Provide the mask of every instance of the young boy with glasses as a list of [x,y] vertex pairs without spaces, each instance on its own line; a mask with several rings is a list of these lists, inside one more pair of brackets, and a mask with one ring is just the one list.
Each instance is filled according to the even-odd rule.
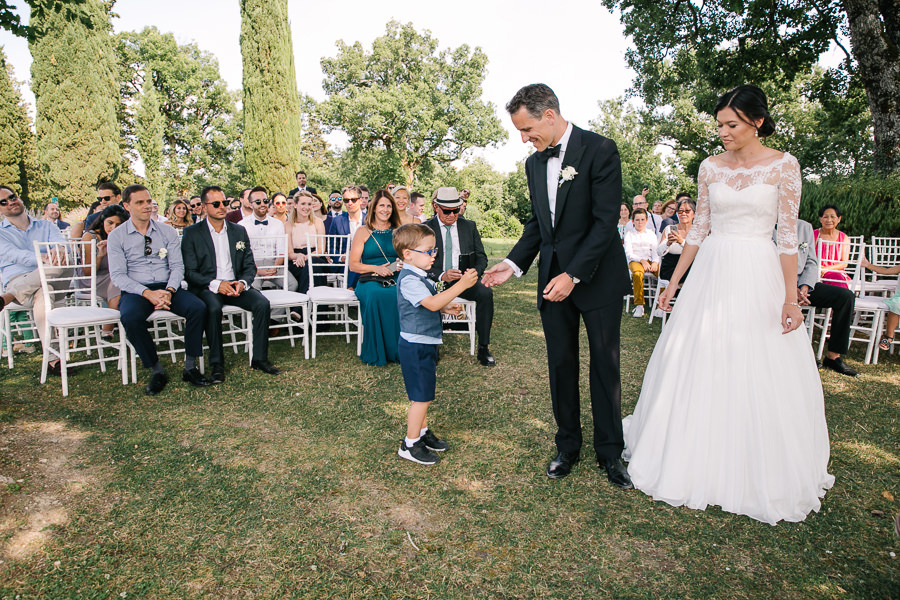
[[411,403],[408,412],[406,435],[397,453],[400,457],[420,464],[433,465],[441,459],[436,453],[447,450],[448,444],[437,437],[427,426],[427,408],[435,396],[438,347],[441,343],[442,327],[441,313],[458,314],[461,307],[452,300],[478,281],[476,269],[468,269],[458,281],[439,294],[427,275],[437,253],[434,231],[424,225],[416,223],[401,226],[393,233],[394,248],[403,261],[403,267],[397,275],[398,306],[400,318],[400,335],[398,350],[406,390]]

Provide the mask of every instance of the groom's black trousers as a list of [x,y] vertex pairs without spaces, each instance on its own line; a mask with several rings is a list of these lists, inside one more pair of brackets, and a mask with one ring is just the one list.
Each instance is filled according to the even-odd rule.
[[581,312],[570,297],[560,302],[543,301],[540,313],[547,347],[550,385],[553,411],[558,428],[555,441],[559,452],[580,452],[582,441],[580,415],[579,368],[579,337],[580,321],[584,320],[590,351],[589,377],[592,417],[594,429],[594,446],[598,459],[619,458],[624,447],[621,414],[621,389],[619,365],[620,325],[622,313],[622,300],[616,301],[596,309]]

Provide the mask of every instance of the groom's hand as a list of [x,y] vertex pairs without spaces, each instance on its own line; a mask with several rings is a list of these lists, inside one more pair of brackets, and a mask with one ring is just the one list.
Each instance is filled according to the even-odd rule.
[[486,271],[485,272],[481,283],[487,287],[491,287],[503,284],[514,274],[513,269],[506,262],[501,262]]
[[575,285],[571,277],[567,273],[562,273],[551,279],[543,292],[543,298],[549,301],[556,302],[561,301],[568,297]]

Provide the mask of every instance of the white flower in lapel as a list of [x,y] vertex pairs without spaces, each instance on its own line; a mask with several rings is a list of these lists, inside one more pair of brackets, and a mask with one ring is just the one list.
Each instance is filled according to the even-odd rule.
[[244,241],[238,241],[235,246],[236,251],[243,251],[246,247],[246,245]]
[[561,187],[564,182],[573,180],[578,173],[575,170],[573,166],[569,165],[560,171],[559,176],[558,187]]
[[808,242],[804,242],[798,245],[800,250],[805,250],[808,248],[809,244]]
[[160,259],[166,259],[168,253],[167,248],[163,247],[158,250],[157,255]]

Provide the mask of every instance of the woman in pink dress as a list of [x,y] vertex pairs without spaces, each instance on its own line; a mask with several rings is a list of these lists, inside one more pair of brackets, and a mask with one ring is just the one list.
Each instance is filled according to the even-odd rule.
[[849,259],[850,246],[848,236],[844,233],[836,229],[841,220],[842,213],[837,205],[829,204],[820,209],[819,214],[821,228],[814,230],[814,241],[817,255],[820,261],[821,280],[826,283],[848,289],[850,278],[845,272]]

